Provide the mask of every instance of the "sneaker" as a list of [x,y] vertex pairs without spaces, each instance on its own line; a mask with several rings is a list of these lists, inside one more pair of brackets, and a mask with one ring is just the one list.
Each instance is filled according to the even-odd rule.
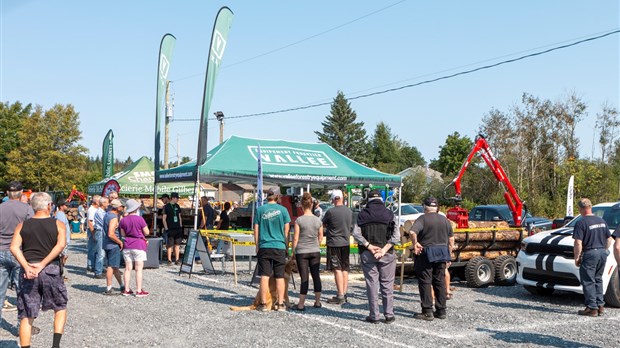
[[16,311],[17,309],[18,308],[14,305],[13,305],[7,301],[5,301],[3,307],[2,305],[2,310],[3,312]]
[[138,297],[145,297],[149,295],[149,293],[143,290],[142,290],[138,292],[136,292],[135,296]]
[[97,279],[106,279],[106,274],[105,276],[102,272],[101,274],[95,275],[94,278]]
[[171,266],[172,265],[172,261],[167,261],[167,266]]
[[266,304],[259,304],[256,309],[258,311],[262,312],[266,312],[271,311],[271,308],[268,308]]
[[386,317],[384,322],[386,323],[384,324],[390,324],[394,322],[395,321],[395,317],[393,316],[389,316],[391,317]]
[[599,315],[599,310],[597,309],[592,309],[588,307],[587,306],[584,310],[580,310],[578,311],[578,315],[594,317]]
[[178,265],[176,266],[181,265],[181,261],[180,260],[176,260],[178,261],[175,261],[175,265]]
[[599,306],[598,309],[598,316],[603,316],[605,311],[604,306]]
[[444,311],[437,311],[433,312],[433,317],[435,318],[442,319],[446,319],[446,312]]
[[131,290],[126,291],[128,290],[124,290],[120,293],[124,296],[130,296],[134,294],[132,290],[130,289]]
[[287,311],[287,308],[285,304],[283,303],[281,304],[276,304],[275,310],[278,311],[283,312]]
[[115,290],[109,289],[111,290],[107,290],[102,293],[107,296],[113,295],[117,295],[120,293],[113,291]]
[[327,300],[327,303],[332,304],[342,305],[342,304],[346,303],[345,297],[341,297],[335,296]]
[[374,324],[378,324],[380,321],[380,319],[373,319],[369,316],[368,315],[365,319],[366,322]]
[[429,321],[435,320],[434,319],[433,313],[428,312],[424,312],[422,313],[416,313],[414,316],[415,319],[419,319]]

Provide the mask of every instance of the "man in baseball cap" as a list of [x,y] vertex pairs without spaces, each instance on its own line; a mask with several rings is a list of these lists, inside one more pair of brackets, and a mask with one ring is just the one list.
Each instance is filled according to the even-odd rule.
[[352,211],[344,205],[344,197],[342,191],[338,189],[331,190],[330,197],[334,207],[326,211],[323,220],[323,224],[326,238],[327,248],[327,268],[333,271],[337,289],[337,295],[327,300],[328,303],[341,305],[346,303],[347,299],[346,295],[348,286],[348,275],[350,268],[350,263],[349,259],[350,253],[350,237],[352,225]]

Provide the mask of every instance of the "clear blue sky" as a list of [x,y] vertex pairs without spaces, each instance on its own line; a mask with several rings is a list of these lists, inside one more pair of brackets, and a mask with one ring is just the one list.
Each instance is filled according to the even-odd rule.
[[[229,6],[235,14],[210,113],[220,110],[231,116],[289,108],[333,99],[340,89],[347,97],[407,84],[523,55],[523,51],[620,28],[618,0],[586,1],[304,1],[68,1],[0,0],[1,20],[1,60],[0,101],[40,104],[46,109],[56,103],[73,104],[80,114],[83,141],[91,156],[100,155],[102,139],[111,127],[115,134],[115,153],[117,158],[153,156],[153,148],[157,58],[160,40],[166,32],[178,38],[169,77],[173,82],[175,118],[196,118],[200,115],[207,54],[214,18],[221,5]],[[595,116],[604,101],[619,108],[619,38],[618,34],[596,41],[481,72],[350,102],[370,135],[378,122],[385,121],[395,134],[420,150],[427,161],[435,158],[447,135],[455,131],[473,138],[484,114],[492,108],[504,110],[519,102],[523,91],[545,99],[558,100],[573,90],[589,104],[589,117],[578,126],[582,156],[590,157]],[[273,139],[317,141],[314,132],[329,113],[329,105],[313,109],[225,122],[225,138],[234,135]],[[179,134],[181,155],[196,158],[197,122],[173,122],[171,128],[171,160],[176,156],[176,139]],[[376,11],[391,4],[395,6],[299,44],[240,64],[234,64],[311,36]],[[208,148],[218,143],[219,128],[216,122],[209,122]],[[510,56],[466,67],[462,66],[508,55]]]

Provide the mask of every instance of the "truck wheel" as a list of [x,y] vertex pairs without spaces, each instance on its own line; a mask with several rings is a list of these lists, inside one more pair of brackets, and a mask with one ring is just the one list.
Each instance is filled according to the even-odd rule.
[[555,289],[549,288],[543,288],[534,286],[524,285],[524,288],[530,293],[534,295],[546,296],[550,296],[554,293]]
[[509,255],[502,255],[494,260],[495,276],[495,284],[503,286],[513,286],[516,282],[517,270],[516,261],[513,256]]
[[465,268],[465,275],[467,283],[469,287],[478,288],[487,286],[493,282],[495,274],[493,263],[488,259],[482,256],[478,256],[470,260],[467,264]]
[[618,267],[612,273],[607,289],[605,293],[604,298],[605,303],[611,307],[620,308],[620,281],[618,273]]

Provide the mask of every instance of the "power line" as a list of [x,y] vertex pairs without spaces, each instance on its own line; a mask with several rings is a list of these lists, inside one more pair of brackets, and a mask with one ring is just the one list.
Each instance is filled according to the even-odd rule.
[[[242,64],[274,53],[304,42],[315,38],[336,30],[351,24],[368,17],[386,10],[397,5],[406,1],[407,0],[402,0],[397,2],[374,11],[349,21],[326,30],[310,36],[291,43],[271,50],[246,59],[222,66],[222,68],[226,68]],[[204,73],[200,73],[182,77],[173,81],[179,81],[195,77],[204,75]]]
[[[545,50],[529,54],[476,68],[455,73],[415,83],[375,92],[352,97],[347,97],[347,100],[355,100],[392,92],[435,82],[473,73],[479,71],[488,69],[530,58],[578,45],[583,43],[596,40],[615,34],[620,33],[620,28],[610,32],[580,40],[572,43],[553,47]],[[333,104],[330,100],[329,102],[323,102],[273,111],[249,114],[226,117],[227,120],[234,119],[254,117],[294,111],[303,110]],[[201,119],[177,119],[177,121],[198,121]],[[209,118],[209,120],[217,120],[214,118]]]

